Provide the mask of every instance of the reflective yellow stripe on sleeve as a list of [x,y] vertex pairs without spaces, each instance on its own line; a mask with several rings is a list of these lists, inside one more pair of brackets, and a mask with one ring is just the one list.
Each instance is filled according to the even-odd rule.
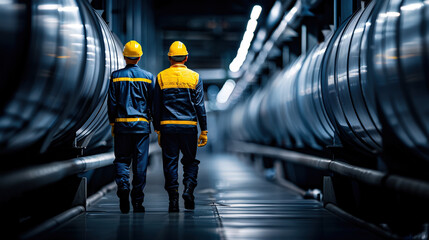
[[115,78],[114,77],[113,82],[125,81],[138,82],[143,82],[152,83],[152,80],[144,78],[132,78],[126,77],[123,77],[119,78]]
[[190,125],[195,125],[196,127],[197,123],[196,121],[192,121],[178,120],[163,120],[165,121],[161,121],[161,125],[172,124]]
[[148,120],[144,118],[116,118],[115,121],[118,122],[136,122],[141,121],[148,122]]

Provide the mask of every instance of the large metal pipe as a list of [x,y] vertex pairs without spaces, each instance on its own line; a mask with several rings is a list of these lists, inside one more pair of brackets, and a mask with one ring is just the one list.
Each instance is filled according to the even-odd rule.
[[376,95],[379,105],[380,113],[385,121],[384,130],[390,132],[406,147],[428,162],[429,158],[429,39],[429,2],[421,0],[407,0],[403,1],[380,1],[372,22],[372,30],[369,40],[372,47],[369,53],[369,64],[371,77],[376,80]]
[[329,45],[326,52],[322,66],[323,71],[322,78],[322,84],[323,98],[328,115],[335,128],[337,133],[343,141],[367,151],[374,152],[381,152],[381,128],[376,111],[376,106],[374,98],[372,85],[374,80],[367,77],[367,67],[366,60],[368,31],[370,24],[369,20],[375,4],[374,0],[366,8],[362,7],[353,17],[338,30],[336,35]]
[[4,78],[0,80],[0,91],[2,96],[0,104],[0,154],[11,154],[26,149],[31,149],[36,152],[45,151],[50,147],[67,146],[71,147],[73,143],[84,148],[93,136],[100,142],[108,138],[108,124],[105,105],[110,73],[124,65],[124,61],[121,55],[121,45],[110,31],[105,23],[95,12],[87,1],[67,0],[45,0],[26,2],[15,0],[1,0],[0,5],[0,13],[5,13],[8,17],[0,23],[0,32],[13,37],[0,40],[1,65],[6,66]]

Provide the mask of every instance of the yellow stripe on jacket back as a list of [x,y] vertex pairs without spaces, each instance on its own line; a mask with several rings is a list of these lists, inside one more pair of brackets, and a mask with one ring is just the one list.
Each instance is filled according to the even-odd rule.
[[114,77],[113,82],[125,81],[136,82],[143,82],[152,83],[152,80],[144,78],[133,78],[125,77],[121,77],[119,78],[115,78]]
[[196,121],[179,120],[178,120],[165,120],[160,122],[161,125],[171,124],[188,125],[195,125],[196,127],[197,123]]
[[116,117],[115,122],[136,122],[141,121],[148,122],[148,120],[144,118],[117,118]]

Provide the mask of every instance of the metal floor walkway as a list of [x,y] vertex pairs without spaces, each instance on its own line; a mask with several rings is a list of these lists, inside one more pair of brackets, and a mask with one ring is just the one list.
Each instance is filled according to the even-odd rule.
[[320,203],[315,200],[304,200],[300,196],[257,175],[252,167],[229,155],[209,155],[201,158],[199,184],[196,190],[196,211],[184,211],[182,198],[180,213],[168,213],[168,197],[163,188],[163,175],[160,161],[153,164],[148,173],[147,185],[145,191],[145,203],[146,213],[137,213],[121,214],[118,205],[118,200],[114,192],[109,193],[84,213],[58,228],[36,239],[141,239],[245,239],[331,239],[381,239],[368,231],[339,218],[322,207]]

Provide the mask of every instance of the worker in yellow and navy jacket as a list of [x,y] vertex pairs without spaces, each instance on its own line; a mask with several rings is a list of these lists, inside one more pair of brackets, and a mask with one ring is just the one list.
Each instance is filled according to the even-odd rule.
[[148,155],[151,113],[151,109],[154,85],[155,81],[154,76],[149,72],[142,69],[137,65],[143,53],[140,44],[135,41],[130,41],[125,46],[123,52],[124,57],[127,64],[125,68],[115,71],[111,74],[111,78],[108,95],[108,112],[109,120],[112,126],[112,135],[114,135],[114,148],[115,158],[114,162],[115,174],[115,180],[118,188],[117,193],[120,200],[120,209],[122,213],[128,213],[130,209],[129,198],[130,189],[129,174],[130,165],[132,162],[133,179],[132,184],[131,199],[134,212],[144,212],[145,208],[142,205],[144,198],[143,190],[146,183],[146,174],[148,162]]
[[[184,155],[180,162],[183,164],[184,176],[183,183],[185,188],[182,197],[183,197],[186,209],[194,209],[195,207],[193,191],[197,185],[197,178],[199,161],[195,159],[197,150],[197,142],[199,147],[206,145],[207,141],[207,127],[206,114],[204,104],[204,98],[203,83],[199,78],[199,74],[187,68],[184,64],[188,58],[188,53],[186,47],[182,42],[176,41],[171,45],[168,55],[171,66],[157,75],[157,80],[155,86],[153,105],[154,119],[153,123],[155,130],[158,134],[158,142],[162,149],[164,175],[165,179],[165,188],[169,195],[169,212],[179,212],[178,173],[178,166],[179,150]],[[198,139],[197,120],[199,123],[201,133]]]

